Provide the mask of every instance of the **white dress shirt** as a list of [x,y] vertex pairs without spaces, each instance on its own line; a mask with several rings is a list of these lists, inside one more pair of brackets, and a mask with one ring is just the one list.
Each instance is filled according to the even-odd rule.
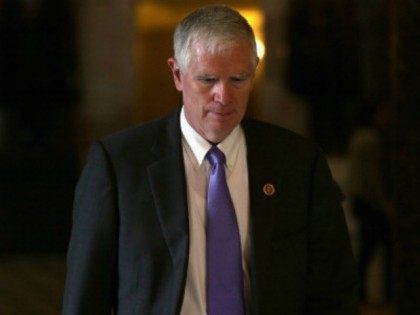
[[[205,159],[205,155],[212,145],[194,130],[186,119],[183,107],[180,117],[180,122],[182,134],[183,156],[185,168],[187,187],[187,196],[189,216],[189,234],[190,238],[189,251],[189,258],[185,291],[180,315],[194,315],[207,314],[206,309],[206,208],[208,180],[210,168],[209,162]],[[226,176],[238,223],[241,242],[245,297],[246,305],[249,310],[250,292],[249,272],[250,252],[249,219],[249,205],[248,172],[246,154],[246,143],[244,133],[241,127],[237,126],[226,139],[216,146],[226,155]]]

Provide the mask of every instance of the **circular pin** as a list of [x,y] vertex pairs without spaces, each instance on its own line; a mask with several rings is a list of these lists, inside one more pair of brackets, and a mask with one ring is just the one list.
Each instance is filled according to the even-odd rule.
[[275,194],[276,190],[274,185],[270,183],[266,183],[263,187],[263,191],[265,195],[269,196],[273,196]]

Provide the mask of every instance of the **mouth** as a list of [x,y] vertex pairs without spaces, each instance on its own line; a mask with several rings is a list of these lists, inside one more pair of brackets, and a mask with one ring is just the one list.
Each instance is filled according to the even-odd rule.
[[210,112],[207,112],[213,116],[223,118],[231,116],[234,112],[235,111],[208,111]]

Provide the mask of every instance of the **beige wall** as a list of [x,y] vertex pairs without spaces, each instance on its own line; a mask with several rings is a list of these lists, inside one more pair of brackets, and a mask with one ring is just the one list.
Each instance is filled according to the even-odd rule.
[[90,141],[126,126],[129,122],[134,109],[134,79],[133,44],[134,40],[133,19],[133,6],[131,0],[110,0],[106,1],[86,0],[78,0],[77,24],[78,52],[79,57],[81,90],[79,111],[81,119],[81,126],[85,135],[82,139],[82,147],[87,146]]

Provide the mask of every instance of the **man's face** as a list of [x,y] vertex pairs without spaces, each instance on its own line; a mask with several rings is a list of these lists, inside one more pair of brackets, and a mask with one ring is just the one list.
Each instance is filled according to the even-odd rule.
[[190,61],[185,70],[181,71],[176,60],[171,58],[167,61],[172,71],[177,90],[182,91],[185,114],[188,122],[198,133],[208,141],[218,143],[224,140],[229,134],[241,121],[246,111],[249,96],[253,83],[255,68],[250,47],[246,42],[238,42],[219,52],[212,53],[206,50],[202,44],[199,42],[192,45],[190,52],[191,56]]

